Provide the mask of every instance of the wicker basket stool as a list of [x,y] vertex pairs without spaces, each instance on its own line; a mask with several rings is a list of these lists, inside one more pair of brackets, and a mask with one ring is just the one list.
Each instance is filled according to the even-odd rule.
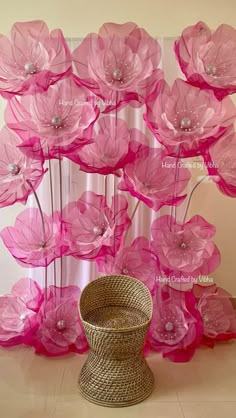
[[152,392],[154,383],[153,375],[142,354],[142,350],[146,334],[148,330],[152,314],[152,300],[149,291],[145,285],[139,281],[128,276],[117,276],[113,275],[101,277],[87,285],[82,293],[80,301],[80,315],[91,350],[80,374],[79,381],[79,388],[82,395],[91,402],[108,407],[122,407],[132,405],[142,401]]

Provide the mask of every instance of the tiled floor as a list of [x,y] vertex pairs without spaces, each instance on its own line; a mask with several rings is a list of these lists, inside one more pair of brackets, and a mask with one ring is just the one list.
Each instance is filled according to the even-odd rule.
[[77,381],[80,368],[85,360],[85,356],[70,356],[65,358],[49,359],[37,356],[28,348],[0,349],[0,418],[121,418],[183,418],[236,418],[236,343],[228,343],[217,346],[214,350],[201,348],[190,363],[182,364],[174,364],[162,359],[158,354],[151,355],[148,359],[150,365],[155,375],[155,389],[152,395],[145,401],[138,405],[122,409],[113,409],[100,407],[92,404],[81,398],[77,389]]

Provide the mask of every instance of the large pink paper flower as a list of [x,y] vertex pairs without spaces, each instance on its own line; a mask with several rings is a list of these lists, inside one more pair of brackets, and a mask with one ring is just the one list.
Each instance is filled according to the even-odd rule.
[[11,294],[0,297],[0,315],[1,319],[0,328],[0,345],[7,347],[25,342],[35,330],[35,323],[36,313],[42,303],[43,297],[43,293],[35,281],[26,278],[20,280],[13,286]]
[[214,286],[202,287],[204,286],[194,285],[197,289],[196,293],[200,296],[197,307],[202,316],[203,320],[205,341],[208,346],[211,342],[214,346],[214,341],[218,340],[223,341],[231,339],[236,337],[236,313],[232,301],[232,296],[228,292],[221,288]]
[[1,157],[0,162],[0,207],[8,206],[18,202],[26,203],[29,195],[37,188],[41,181],[45,172],[43,168],[44,159],[41,153],[41,160],[35,160],[23,154],[18,147],[21,143],[20,138],[15,133],[4,127],[0,133],[0,153]]
[[65,233],[69,248],[68,253],[79,259],[93,259],[104,254],[109,250],[115,253],[119,248],[123,234],[130,224],[130,220],[127,213],[128,203],[124,196],[118,195],[113,196],[111,208],[107,206],[104,196],[96,194],[92,192],[84,192],[78,201],[69,203],[63,210],[63,217]]
[[153,255],[150,250],[150,244],[148,240],[144,237],[137,237],[130,246],[122,248],[120,250],[117,254],[113,255],[108,253],[101,257],[96,260],[99,272],[102,272],[108,274],[122,274],[131,276],[136,278],[146,284],[150,291],[152,291],[154,287],[156,277],[159,273],[157,264],[156,259]]
[[220,100],[226,95],[231,94],[236,92],[236,71],[235,67],[236,53],[236,30],[231,26],[224,24],[220,25],[215,32],[212,33],[206,24],[202,22],[198,22],[197,24],[186,28],[182,33],[181,37],[175,44],[175,49],[176,55],[182,70],[190,83],[203,88],[211,88]]
[[234,132],[223,135],[216,143],[215,143],[210,147],[208,151],[204,156],[204,160],[208,170],[209,174],[216,183],[223,194],[233,197],[236,197],[236,161],[235,157],[236,153],[236,133]]
[[176,272],[176,277],[180,274],[195,277],[200,275],[204,276],[214,271],[220,265],[220,254],[218,249],[212,240],[215,233],[215,227],[201,217],[197,215],[193,217],[186,223],[176,223],[174,219],[169,215],[165,215],[158,218],[153,222],[151,228],[153,240],[152,247],[159,260],[160,264],[163,269],[167,269],[173,273]]
[[165,156],[167,155],[159,148],[152,148],[144,146],[141,146],[136,154],[135,160],[124,167],[124,171],[123,180],[118,184],[118,188],[121,190],[129,191],[132,196],[136,197],[157,212],[163,205],[176,205],[180,203],[185,199],[186,195],[180,195],[186,187],[190,178],[190,171],[179,166],[179,162],[174,158]]
[[100,29],[98,35],[94,34],[89,34],[77,48],[73,53],[73,57],[79,80],[83,84],[104,100],[106,107],[106,111],[110,111],[115,108],[119,108],[134,100],[139,107],[144,101],[147,96],[153,92],[158,81],[163,77],[161,71],[157,68],[159,64],[161,55],[161,50],[159,44],[143,29],[138,28],[136,24],[129,22],[124,24],[105,23]]
[[45,92],[41,94],[39,93],[32,96],[23,96],[20,100],[16,97],[9,101],[5,114],[5,119],[9,127],[17,132],[21,137],[24,142],[33,136],[39,137],[44,146],[60,148],[68,146],[72,144],[79,147],[88,143],[92,135],[92,126],[98,116],[98,109],[89,97],[89,92],[86,88],[77,86],[71,77],[62,81],[51,87]]
[[71,60],[71,54],[61,31],[57,29],[50,33],[46,24],[42,21],[32,21],[28,22],[15,23],[11,30],[11,39],[0,35],[0,93],[5,96],[16,94],[22,95],[45,91],[50,85],[55,83],[63,77],[72,73]]
[[82,326],[79,316],[78,309],[78,302],[80,295],[80,289],[75,286],[70,286],[63,288],[59,288],[52,286],[50,286],[47,291],[47,298],[41,307],[38,315],[39,329],[34,344],[37,353],[42,353],[50,356],[54,356],[66,354],[72,351],[79,353],[82,353],[87,350],[88,346]]
[[157,290],[157,291],[153,298],[154,308],[154,312],[152,321],[149,332],[148,341],[152,348],[157,351],[162,353],[163,357],[166,357],[175,362],[185,362],[191,359],[196,349],[200,344],[203,333],[203,326],[201,316],[197,309],[195,308],[196,300],[192,292],[182,292],[164,287],[164,289]]
[[59,213],[56,212],[50,217],[43,213],[43,223],[39,210],[35,208],[25,210],[18,215],[14,227],[7,227],[2,230],[0,235],[5,245],[17,262],[24,267],[44,267],[50,264],[55,259],[62,256],[68,247],[64,246]]
[[169,154],[178,157],[188,157],[203,154],[210,144],[214,142],[234,123],[236,116],[236,108],[230,98],[225,98],[221,102],[217,100],[212,91],[208,90],[202,90],[189,84],[181,79],[176,79],[171,90],[165,81],[160,84],[158,93],[151,96],[150,101],[147,102],[147,111],[145,118],[148,126],[160,143],[165,146]]
[[79,164],[81,170],[86,172],[103,174],[105,175],[113,173],[119,176],[120,175],[119,170],[121,168],[126,164],[134,159],[134,154],[130,148],[130,142],[132,138],[132,129],[130,130],[124,120],[108,116],[105,116],[98,121],[99,128],[97,134],[94,138],[92,143],[84,146],[77,151],[67,155],[71,160]]

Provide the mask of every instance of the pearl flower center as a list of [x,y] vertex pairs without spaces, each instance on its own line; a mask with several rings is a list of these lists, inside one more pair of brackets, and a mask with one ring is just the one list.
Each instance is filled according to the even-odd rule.
[[12,174],[15,175],[19,174],[20,170],[20,167],[18,165],[14,164],[9,164],[7,167],[8,171]]
[[57,326],[58,330],[64,330],[66,326],[65,323],[65,321],[64,320],[60,320],[57,322]]
[[183,117],[181,120],[180,125],[181,129],[188,129],[190,128],[192,124],[191,119],[187,117]]
[[32,62],[26,62],[24,66],[24,68],[27,74],[35,74],[37,72],[36,67]]
[[127,268],[123,268],[122,271],[123,274],[128,274],[128,269]]
[[51,123],[53,127],[57,129],[62,127],[62,118],[60,116],[56,115],[54,115],[51,119]]
[[99,226],[95,226],[93,229],[93,233],[97,235],[102,235],[103,231],[101,227]]
[[217,71],[217,67],[215,65],[209,64],[211,65],[207,65],[206,68],[206,73],[209,75],[216,76]]
[[186,249],[187,247],[186,243],[184,242],[183,241],[180,245],[181,249]]
[[26,314],[21,314],[20,316],[20,320],[23,321],[26,319]]
[[173,323],[171,322],[166,322],[165,326],[165,330],[169,332],[173,331],[174,327]]
[[112,77],[114,81],[121,81],[123,76],[122,70],[118,68],[114,70],[112,74]]

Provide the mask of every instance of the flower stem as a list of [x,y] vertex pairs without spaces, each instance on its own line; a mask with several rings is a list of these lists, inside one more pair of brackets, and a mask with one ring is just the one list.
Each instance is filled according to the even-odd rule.
[[[62,209],[63,205],[62,196],[62,162],[60,157],[59,159],[59,195],[60,203],[59,201],[60,207],[60,213],[62,216]],[[60,288],[62,291],[63,279],[63,273],[62,268],[63,270],[63,265],[62,252],[60,255]],[[61,231],[61,235],[62,233],[62,222],[60,225]]]
[[188,202],[187,205],[185,212],[185,214],[183,218],[183,223],[185,223],[187,215],[190,205],[192,197],[194,192],[197,188],[208,176],[207,175],[205,176],[199,181],[196,184],[193,188],[189,196]]
[[140,203],[140,201],[138,200],[135,206],[131,216],[130,219],[131,223],[129,227],[126,231],[125,235],[124,236],[123,242],[123,246],[125,245],[126,239],[129,231],[132,225],[132,222],[137,211]]
[[[54,209],[54,204],[53,189],[52,172],[52,168],[51,159],[49,159],[49,184],[50,190],[51,208],[52,215],[53,217]],[[56,286],[56,279],[57,275],[56,270],[56,260],[53,261],[53,265],[54,283],[55,288]]]

